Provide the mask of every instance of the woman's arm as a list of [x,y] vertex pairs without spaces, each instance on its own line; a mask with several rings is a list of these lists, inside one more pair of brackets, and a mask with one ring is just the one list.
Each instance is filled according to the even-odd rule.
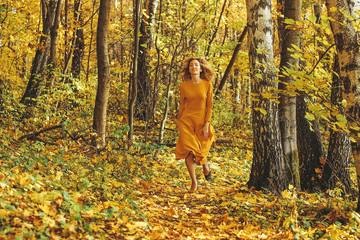
[[185,97],[184,90],[182,85],[180,85],[180,104],[177,120],[176,125],[176,129],[178,129],[178,123],[181,118],[182,115],[184,110],[185,104]]
[[205,120],[205,124],[203,130],[204,136],[204,140],[207,140],[209,136],[209,131],[211,118],[213,105],[213,88],[211,82],[209,82],[209,88],[207,92],[206,109]]
[[204,136],[204,140],[207,140],[209,136],[210,122],[206,121],[203,129]]
[[211,118],[213,107],[213,87],[210,81],[209,83],[209,87],[207,91],[206,108],[205,121],[207,122],[211,122]]

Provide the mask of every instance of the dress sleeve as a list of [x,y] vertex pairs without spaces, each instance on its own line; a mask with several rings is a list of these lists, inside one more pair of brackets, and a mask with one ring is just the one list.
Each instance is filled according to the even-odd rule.
[[209,82],[209,86],[207,92],[206,107],[206,111],[205,120],[206,122],[210,122],[211,121],[211,117],[213,108],[213,88],[211,82]]
[[178,114],[178,118],[177,118],[179,121],[183,113],[185,105],[185,94],[182,83],[180,86],[180,106]]

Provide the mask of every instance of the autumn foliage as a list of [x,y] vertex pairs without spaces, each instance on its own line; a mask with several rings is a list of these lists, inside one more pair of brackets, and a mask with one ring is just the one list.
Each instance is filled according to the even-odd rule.
[[[204,55],[214,67],[218,75],[214,84],[217,89],[246,23],[245,1],[212,0],[208,1],[160,1],[153,26],[152,47],[146,50],[148,62],[147,73],[151,83],[150,105],[152,114],[147,119],[135,118],[133,142],[128,140],[129,122],[127,113],[129,101],[129,83],[132,79],[133,23],[132,1],[112,1],[109,31],[110,89],[107,117],[106,147],[97,148],[91,143],[93,134],[92,125],[97,84],[96,31],[99,1],[82,1],[80,15],[74,19],[74,1],[63,2],[57,39],[57,66],[45,74],[54,78],[53,84],[49,84],[47,76],[36,106],[29,106],[20,103],[29,79],[35,51],[43,46],[39,43],[43,18],[41,6],[49,1],[9,0],[0,4],[0,132],[0,239],[356,239],[360,238],[360,215],[353,211],[356,205],[353,193],[346,192],[341,184],[332,189],[312,193],[297,190],[291,185],[278,196],[265,189],[257,190],[247,187],[253,158],[251,111],[258,111],[265,115],[264,109],[251,109],[251,102],[260,96],[251,95],[247,47],[242,45],[221,94],[214,99],[213,123],[218,141],[211,150],[209,159],[214,178],[209,182],[205,182],[201,169],[197,169],[200,191],[189,194],[190,181],[184,161],[174,161],[174,146],[177,136],[175,121],[178,108],[178,87],[180,83],[178,76],[182,60],[189,55]],[[302,47],[291,48],[292,54],[302,62],[300,70],[287,72],[296,80],[288,88],[307,95],[306,120],[311,121],[318,120],[324,143],[328,143],[330,129],[341,131],[346,129],[346,121],[338,107],[330,102],[332,71],[335,50],[329,20],[325,13],[319,21],[312,12],[313,1],[304,1],[303,9],[306,15],[301,22],[286,22],[302,32]],[[69,61],[75,50],[75,32],[82,29],[84,36],[84,50],[80,67],[80,75],[76,77]],[[163,130],[163,142],[159,142],[159,129],[168,103],[168,117]],[[275,65],[279,64],[279,39],[275,37]],[[350,173],[354,191],[356,192],[355,170],[351,161]],[[279,102],[274,93],[266,92],[261,97]],[[274,5],[273,19],[279,18],[281,5]],[[319,177],[323,173],[324,158],[321,166],[315,170]]]

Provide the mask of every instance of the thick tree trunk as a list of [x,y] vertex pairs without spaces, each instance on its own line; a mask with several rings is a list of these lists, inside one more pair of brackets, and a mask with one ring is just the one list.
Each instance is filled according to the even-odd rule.
[[109,95],[110,87],[110,67],[108,49],[108,33],[110,17],[110,12],[111,0],[100,0],[99,16],[97,30],[97,50],[98,72],[98,82],[97,93],[95,103],[93,123],[93,128],[96,132],[99,139],[100,137],[100,142],[95,145],[104,146],[106,141],[105,137],[106,135],[106,127],[107,107]]
[[[325,155],[318,123],[317,119],[309,122],[305,117],[307,112],[311,112],[310,111],[305,100],[307,96],[304,92],[298,92],[297,99],[296,107],[297,135],[297,143],[299,163],[300,181],[302,191],[312,192],[316,192],[320,190],[322,185],[322,180],[320,174],[316,172],[322,168],[325,160]],[[320,23],[321,17],[318,3],[314,3],[314,13],[316,17],[316,23]]]
[[52,0],[48,3],[46,0],[42,0],[42,12],[44,17],[43,22],[43,29],[33,62],[32,64],[30,76],[25,92],[20,102],[29,106],[35,106],[37,103],[37,99],[40,95],[44,84],[44,79],[48,62],[50,55],[50,42],[51,44],[50,32],[54,25],[56,17],[57,7],[61,7],[61,0]]
[[[340,10],[344,11],[350,15],[353,11],[352,7],[359,6],[359,0],[327,0],[326,3],[329,16],[335,20],[330,22],[338,52],[340,72],[340,76],[343,88],[343,98],[347,101],[346,110],[346,117],[348,121],[350,136],[357,142],[352,145],[352,152],[355,162],[358,184],[360,180],[360,141],[359,132],[360,126],[359,122],[360,116],[360,83],[359,79],[360,73],[360,55],[358,41],[358,34],[353,25],[352,20],[345,17]],[[360,201],[358,201],[357,211],[360,212]]]
[[135,116],[140,119],[147,121],[152,114],[151,111],[153,108],[150,104],[154,102],[150,99],[153,97],[152,86],[152,82],[150,78],[150,69],[149,64],[150,60],[148,52],[153,48],[152,43],[153,39],[155,19],[155,15],[159,0],[145,0],[145,6],[146,14],[143,14],[140,29],[139,49],[138,66],[138,87],[138,93],[136,101]]
[[[299,166],[298,157],[296,125],[296,96],[293,89],[286,86],[291,86],[294,80],[292,76],[286,72],[289,70],[297,70],[299,63],[299,59],[292,57],[292,53],[290,50],[294,45],[300,47],[300,31],[287,24],[281,24],[285,28],[280,30],[284,34],[281,37],[282,42],[281,46],[280,77],[279,89],[281,90],[280,98],[279,111],[281,138],[287,169],[287,176],[290,182],[299,190],[301,189],[300,183]],[[295,21],[299,21],[301,18],[301,0],[283,0],[283,8],[284,20],[289,19]]]
[[276,97],[276,92],[272,92],[271,88],[276,88],[275,80],[276,76],[274,67],[273,44],[273,35],[272,28],[273,24],[271,16],[271,0],[246,0],[247,10],[248,32],[250,71],[252,82],[252,91],[253,97],[252,101],[253,129],[253,160],[250,178],[247,186],[259,189],[266,188],[275,193],[280,193],[289,186],[289,182],[286,177],[286,173],[282,147],[280,140],[280,134],[278,114],[278,107],[275,102],[262,96],[263,93],[273,93]]
[[[347,193],[352,193],[353,191],[351,187],[351,180],[349,171],[350,167],[351,147],[351,142],[348,133],[339,131],[335,131],[331,129],[330,132],[330,138],[329,142],[328,153],[322,176],[323,190],[335,188],[337,183],[343,184],[342,185],[343,190]],[[331,92],[331,103],[338,106],[340,111],[340,115],[344,114],[343,106],[339,104],[342,100],[341,78],[339,78],[339,66],[338,57],[336,54],[335,59],[333,71],[332,85]]]
[[297,110],[296,116],[297,126],[297,146],[298,150],[299,166],[301,189],[308,192],[315,192],[321,190],[321,180],[318,173],[317,174],[316,169],[321,169],[322,167],[320,160],[325,158],[324,153],[321,137],[319,129],[318,122],[316,119],[310,122],[305,118],[306,113],[310,111],[309,110],[305,101],[305,93],[298,93],[296,106]]

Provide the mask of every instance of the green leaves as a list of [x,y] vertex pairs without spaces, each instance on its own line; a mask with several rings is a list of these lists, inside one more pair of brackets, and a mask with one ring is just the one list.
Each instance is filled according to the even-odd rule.
[[285,23],[289,25],[294,25],[295,24],[295,20],[291,19],[285,19],[284,22]]

